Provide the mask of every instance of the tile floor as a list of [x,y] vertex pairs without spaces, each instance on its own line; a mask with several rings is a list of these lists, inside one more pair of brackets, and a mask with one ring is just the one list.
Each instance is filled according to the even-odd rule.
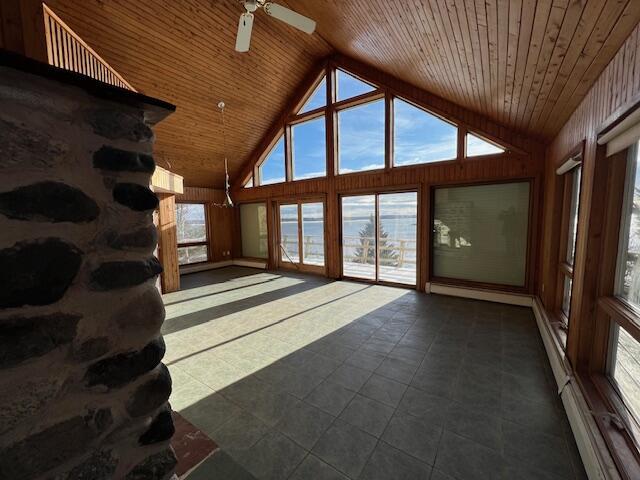
[[189,479],[272,479],[276,480],[375,479],[461,479],[582,479],[586,477],[554,385],[531,309],[419,293],[411,290],[343,281],[333,282],[317,277],[231,267],[182,277],[183,290],[164,296],[167,316],[163,329],[167,346],[166,361],[174,379],[171,406],[220,445],[223,451],[202,464]]

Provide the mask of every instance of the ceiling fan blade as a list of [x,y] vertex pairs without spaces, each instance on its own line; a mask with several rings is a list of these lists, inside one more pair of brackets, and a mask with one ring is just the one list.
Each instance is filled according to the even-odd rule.
[[309,34],[314,32],[316,25],[315,21],[283,6],[273,3],[266,3],[263,8],[267,14],[276,18],[292,26]]
[[250,44],[253,21],[254,17],[252,13],[247,12],[242,14],[239,21],[236,41],[235,50],[239,52],[248,52]]

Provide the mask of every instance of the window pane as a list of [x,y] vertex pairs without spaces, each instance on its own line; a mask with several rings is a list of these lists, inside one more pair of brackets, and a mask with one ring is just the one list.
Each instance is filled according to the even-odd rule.
[[373,86],[360,80],[353,76],[339,69],[336,70],[337,84],[337,100],[340,101],[370,92],[376,90]]
[[314,110],[318,108],[324,107],[326,104],[326,81],[324,77],[318,86],[298,113],[303,113]]
[[618,265],[616,279],[616,294],[640,309],[640,263],[637,258],[640,253],[640,169],[637,168],[639,150],[637,143],[630,151],[628,158],[624,202],[623,206]]
[[260,184],[264,185],[283,182],[285,181],[285,167],[284,144],[284,135],[278,141],[259,168]]
[[309,178],[326,176],[326,151],[325,116],[292,126],[291,133],[293,148],[293,179],[297,180]]
[[204,204],[185,204],[177,203],[176,208],[177,242],[184,243],[206,241],[207,237],[205,214],[205,208]]
[[280,205],[280,224],[281,246],[280,250],[281,260],[287,262],[299,262],[299,250],[298,227],[298,205]]
[[178,255],[179,265],[183,265],[207,261],[208,257],[207,248],[205,244],[200,246],[180,247],[178,249]]
[[525,286],[526,259],[528,236],[529,200],[529,182],[524,182],[461,187],[441,188],[436,189],[435,194],[433,234],[433,271],[435,276],[479,282],[517,286]]
[[345,173],[385,168],[385,131],[384,100],[378,100],[363,105],[343,110],[338,113],[338,141],[339,173]]
[[266,204],[262,203],[253,203],[251,204],[244,204],[240,205],[242,252],[243,257],[263,258],[267,258],[268,254],[267,219]]
[[378,235],[379,267],[379,280],[415,285],[416,281],[417,251],[417,192],[412,192],[385,194],[379,195],[379,224]]
[[470,133],[466,133],[466,156],[468,157],[503,153],[505,149],[485,140],[474,135]]
[[376,280],[375,212],[375,195],[342,197],[342,240],[343,274],[347,276]]
[[561,309],[564,314],[568,319],[570,316],[571,299],[572,285],[572,280],[570,277],[564,276],[563,293]]
[[303,247],[303,263],[311,265],[315,265],[324,266],[324,208],[323,203],[302,203],[302,225]]
[[254,176],[251,176],[244,185],[244,188],[252,188],[254,186],[253,177]]
[[570,204],[569,222],[566,255],[566,261],[568,264],[573,266],[574,262],[576,242],[578,216],[580,192],[581,167],[579,166],[573,169],[570,173],[572,181],[571,206]]
[[435,116],[402,100],[395,98],[394,103],[394,165],[399,166],[434,162],[455,159],[457,155],[457,128]]
[[612,332],[611,353],[609,367],[609,375],[623,400],[636,419],[640,419],[640,343],[631,336],[627,331],[616,324],[613,325]]

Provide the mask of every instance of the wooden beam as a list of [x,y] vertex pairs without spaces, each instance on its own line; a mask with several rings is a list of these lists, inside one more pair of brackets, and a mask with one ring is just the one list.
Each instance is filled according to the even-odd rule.
[[177,247],[176,215],[175,210],[175,195],[161,193],[158,194],[159,200],[158,220],[159,240],[159,247],[158,254],[159,260],[163,268],[163,272],[161,276],[162,293],[169,293],[180,289],[180,278]]

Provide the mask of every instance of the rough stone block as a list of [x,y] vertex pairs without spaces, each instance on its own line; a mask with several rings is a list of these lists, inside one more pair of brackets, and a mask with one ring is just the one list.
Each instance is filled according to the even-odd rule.
[[147,430],[139,439],[139,443],[142,445],[147,445],[161,442],[170,439],[175,432],[171,410],[167,404],[167,408],[163,409],[155,418]]
[[117,467],[118,461],[111,451],[97,451],[91,455],[85,460],[67,472],[55,476],[50,480],[107,480],[112,479]]
[[63,222],[84,223],[94,221],[98,216],[100,211],[97,203],[80,190],[60,182],[46,181],[20,187],[10,191],[0,193],[0,213],[11,219],[36,221],[41,222]]
[[56,238],[47,238],[29,242],[19,242],[12,247],[0,250],[0,308],[18,307],[24,305],[45,305],[50,304],[62,298],[76,276],[81,264],[81,251],[71,244]]
[[28,318],[16,316],[5,319],[0,319],[0,368],[12,367],[30,359],[39,357],[62,345],[70,343],[74,337],[80,316],[61,313]]
[[113,318],[116,324],[124,331],[128,333],[149,332],[157,332],[160,328],[165,317],[165,310],[161,295],[155,287],[151,287],[139,296],[135,298],[114,314]]
[[74,358],[82,362],[89,361],[102,356],[108,352],[110,347],[109,337],[98,337],[96,338],[92,338],[85,341],[77,347],[74,347],[73,354]]
[[147,250],[151,251],[157,245],[158,237],[157,228],[153,225],[146,227],[140,228],[132,232],[120,233],[114,231],[106,232],[105,237],[106,243],[112,248],[119,250]]
[[0,478],[16,480],[33,478],[63,464],[75,457],[83,453],[92,442],[112,424],[112,418],[109,410],[100,410],[84,416],[78,416],[59,423],[32,435],[17,443],[0,450]]
[[138,285],[154,277],[162,272],[162,267],[156,257],[153,257],[146,260],[138,261],[120,261],[108,262],[101,264],[98,268],[91,272],[90,279],[91,286],[94,290],[103,291],[134,286]]
[[154,373],[153,378],[138,386],[129,399],[126,406],[127,411],[131,417],[136,418],[149,413],[157,409],[166,402],[170,395],[172,387],[172,384],[169,372],[165,365],[161,364]]
[[67,144],[52,139],[46,135],[5,120],[0,119],[0,168],[18,167],[22,168],[33,167],[47,167],[62,161],[68,152],[69,148]]
[[145,142],[153,139],[153,131],[144,123],[142,114],[136,115],[122,111],[104,108],[94,108],[86,111],[85,117],[93,129],[96,134],[111,140],[125,139],[137,142]]
[[158,453],[152,455],[148,457],[130,471],[125,478],[127,480],[164,480],[172,473],[177,463],[177,459],[172,448],[171,447]]
[[132,151],[124,150],[108,146],[103,146],[93,154],[93,164],[95,168],[112,171],[119,172],[127,171],[132,172],[153,173],[155,168],[155,164],[152,156]]
[[141,185],[134,183],[117,183],[113,190],[113,197],[115,201],[135,211],[145,211],[152,210],[158,207],[158,198],[150,189]]
[[104,385],[110,388],[115,388],[120,387],[130,382],[145,373],[150,371],[160,363],[165,352],[165,343],[161,336],[146,345],[141,351],[124,353],[101,360],[90,366],[85,376],[85,380],[88,386]]

